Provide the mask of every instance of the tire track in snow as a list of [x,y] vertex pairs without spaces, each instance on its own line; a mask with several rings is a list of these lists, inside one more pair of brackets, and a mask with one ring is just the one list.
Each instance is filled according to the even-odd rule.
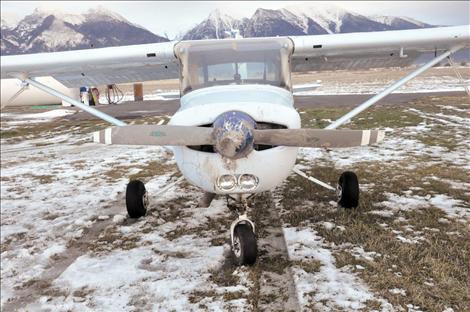
[[291,264],[288,258],[288,252],[279,215],[278,208],[273,201],[272,194],[267,195],[262,194],[255,198],[251,214],[257,227],[258,247],[258,259],[250,274],[253,285],[253,290],[252,309],[255,311],[300,311],[300,307],[297,296],[294,279],[290,266]]

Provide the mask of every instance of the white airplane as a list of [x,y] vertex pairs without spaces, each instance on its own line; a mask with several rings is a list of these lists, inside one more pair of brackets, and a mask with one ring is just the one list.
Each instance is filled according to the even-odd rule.
[[[294,167],[299,147],[329,148],[357,146],[376,143],[383,139],[383,132],[378,130],[335,130],[340,126],[404,84],[459,50],[470,46],[470,25],[461,26],[411,30],[267,38],[246,38],[173,42],[72,51],[1,57],[1,78],[18,78],[25,86],[30,85],[66,101],[95,116],[109,122],[115,126],[94,134],[94,141],[107,144],[150,145],[172,146],[177,165],[182,174],[189,182],[205,191],[209,199],[215,194],[226,195],[238,202],[239,217],[233,222],[230,229],[233,254],[238,264],[254,264],[257,256],[255,225],[247,216],[248,200],[252,195],[272,189],[288,177],[293,171],[337,193],[339,205],[346,208],[358,207],[359,187],[357,176],[351,172],[343,172],[336,188],[305,174]],[[424,52],[431,52],[434,56],[423,65],[323,129],[301,129],[300,117],[294,106],[290,71],[357,69],[409,65]],[[67,87],[92,86],[180,77],[181,106],[167,125],[129,125],[94,108],[85,105],[36,80],[40,76],[52,76]],[[130,218],[139,218],[146,214],[148,203],[147,191],[142,181],[129,181],[126,192],[126,206]]]

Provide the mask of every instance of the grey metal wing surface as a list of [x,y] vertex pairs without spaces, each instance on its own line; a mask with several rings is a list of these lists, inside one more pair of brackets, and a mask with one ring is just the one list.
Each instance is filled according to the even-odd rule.
[[349,33],[290,37],[294,44],[294,51],[292,57],[292,72],[335,70],[349,70],[392,67],[404,67],[420,61],[418,58],[429,59],[443,52],[460,45],[464,48],[468,49],[470,45],[470,25],[419,29],[373,32]]
[[51,76],[69,88],[83,86],[88,86],[145,81],[178,78],[178,64],[173,49],[176,42],[160,43],[81,50],[22,55],[6,56],[1,56],[1,78],[11,78],[15,76],[32,77]]

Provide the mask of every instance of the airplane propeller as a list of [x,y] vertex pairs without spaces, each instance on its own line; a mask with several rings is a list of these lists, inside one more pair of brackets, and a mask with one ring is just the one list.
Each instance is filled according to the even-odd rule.
[[[277,129],[259,130],[253,129],[248,136],[248,141],[242,130],[225,132],[221,136],[218,128],[187,126],[157,125],[130,125],[121,127],[111,127],[94,133],[94,141],[98,143],[113,144],[136,145],[186,146],[205,145],[214,145],[217,152],[228,158],[240,158],[246,156],[253,148],[253,144],[281,146],[314,147],[325,147],[329,148],[348,147],[373,144],[381,141],[384,137],[384,132],[380,130],[335,130],[313,129]],[[243,148],[244,143],[248,148]]]
[[112,127],[94,133],[94,141],[99,143],[112,144],[139,145],[187,146],[206,145],[213,145],[216,152],[229,159],[237,159],[247,156],[253,149],[255,144],[262,145],[308,147],[325,147],[329,148],[342,147],[349,147],[372,144],[379,142],[385,137],[383,131],[377,130],[337,130],[315,129],[256,129],[256,122],[248,114],[238,111],[228,111],[217,117],[211,127],[162,125],[133,125],[117,127]]

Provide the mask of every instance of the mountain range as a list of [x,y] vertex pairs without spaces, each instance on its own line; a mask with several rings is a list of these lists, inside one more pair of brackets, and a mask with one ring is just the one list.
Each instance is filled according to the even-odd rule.
[[[1,25],[1,54],[6,55],[82,49],[169,41],[169,39],[150,32],[143,27],[130,22],[121,15],[100,7],[96,9],[91,9],[83,14],[70,14],[38,9],[15,24],[9,23],[2,18]],[[277,10],[258,8],[250,18],[234,18],[230,14],[217,9],[210,13],[208,17],[182,35],[179,39],[190,40],[220,38],[226,38],[231,30],[237,29],[243,37],[251,37],[324,34],[421,28],[434,26],[406,17],[376,16],[366,16],[345,10],[336,6],[328,5],[310,7],[304,6],[292,6]]]
[[65,14],[37,9],[31,14],[24,17],[17,25],[13,25],[2,19],[1,24],[1,54],[4,55],[58,51],[138,44],[169,41],[168,39],[155,34],[138,25],[131,23],[119,14],[101,8],[90,10],[84,14]]
[[217,38],[224,38],[231,29],[238,29],[243,37],[262,37],[266,36],[309,35],[357,32],[393,30],[424,28],[433,26],[407,17],[375,16],[366,16],[347,11],[339,7],[331,5],[324,5],[315,7],[295,6],[287,7],[279,10],[257,9],[251,18],[236,19],[220,10],[213,11],[208,17],[185,34],[183,39],[190,40]]

